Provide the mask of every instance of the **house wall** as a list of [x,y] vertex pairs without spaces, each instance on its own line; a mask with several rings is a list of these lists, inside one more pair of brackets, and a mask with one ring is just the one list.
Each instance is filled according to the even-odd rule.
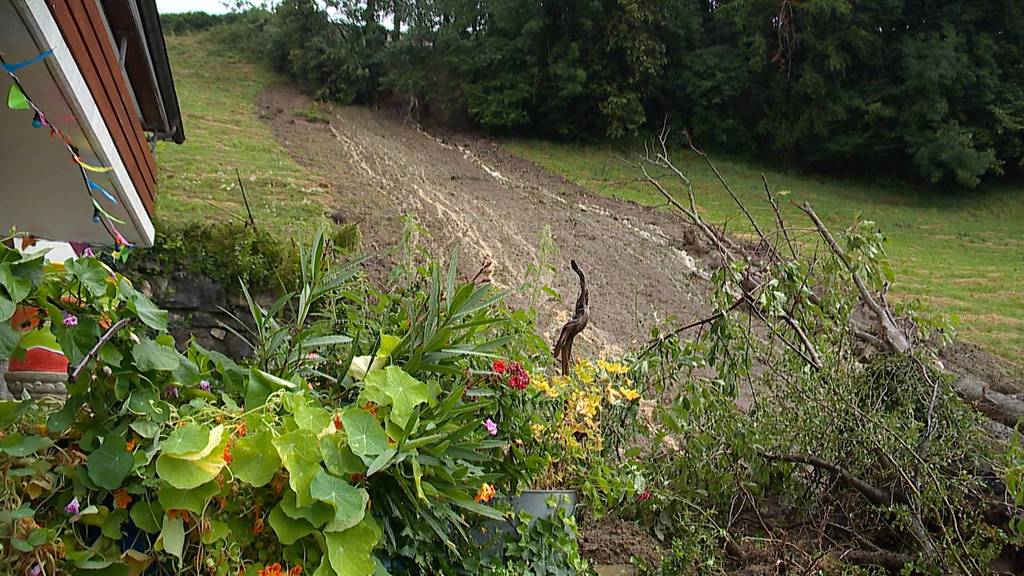
[[62,35],[86,82],[135,187],[148,213],[152,216],[156,195],[156,164],[139,122],[134,102],[123,77],[115,50],[96,0],[47,0],[47,5],[59,27]]

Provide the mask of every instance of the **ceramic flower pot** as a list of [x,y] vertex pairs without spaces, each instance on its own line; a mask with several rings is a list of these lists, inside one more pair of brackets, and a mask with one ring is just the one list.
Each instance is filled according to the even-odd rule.
[[11,326],[22,333],[21,344],[25,351],[23,356],[10,359],[4,378],[8,391],[18,400],[27,392],[32,398],[38,400],[47,397],[55,397],[62,400],[66,398],[69,362],[62,352],[55,338],[48,328],[40,323],[37,307],[20,306],[11,319]]

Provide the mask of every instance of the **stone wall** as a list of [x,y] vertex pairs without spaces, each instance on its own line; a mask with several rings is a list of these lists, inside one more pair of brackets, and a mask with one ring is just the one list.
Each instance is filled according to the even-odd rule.
[[[251,326],[252,318],[248,311],[248,307],[243,297],[228,291],[222,284],[205,276],[187,272],[175,272],[170,275],[136,279],[137,286],[161,308],[168,311],[170,331],[180,345],[194,337],[200,346],[226,355],[236,360],[251,355],[252,351],[248,344],[224,327],[228,326],[243,334],[247,333],[230,314],[235,315]],[[259,302],[265,302],[269,297],[258,297]]]

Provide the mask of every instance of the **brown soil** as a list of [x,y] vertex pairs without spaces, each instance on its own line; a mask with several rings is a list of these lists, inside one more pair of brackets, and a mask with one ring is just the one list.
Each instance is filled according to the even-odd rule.
[[633,559],[642,560],[649,566],[657,566],[665,552],[663,548],[653,536],[634,522],[610,517],[595,519],[587,517],[581,524],[580,552],[585,558],[598,565],[624,565],[632,563]]
[[944,348],[939,355],[946,369],[956,374],[970,374],[985,382],[994,390],[1003,394],[1014,395],[1024,394],[1024,367],[995,356],[969,343],[957,341]]
[[[337,219],[359,223],[367,252],[378,253],[397,244],[402,236],[401,215],[413,213],[430,234],[425,244],[437,255],[446,256],[458,247],[462,273],[471,277],[485,257],[495,261],[494,279],[500,286],[519,287],[538,258],[538,245],[544,229],[549,226],[558,251],[555,262],[559,272],[542,281],[556,290],[562,298],[541,303],[541,328],[550,340],[567,317],[576,298],[576,277],[569,269],[569,259],[574,257],[587,274],[590,285],[591,322],[577,341],[578,355],[594,356],[624,348],[649,336],[651,326],[673,315],[687,322],[706,315],[707,270],[710,263],[701,256],[705,253],[688,225],[670,213],[601,197],[510,153],[494,142],[462,136],[436,137],[383,112],[360,107],[322,107],[330,123],[308,122],[292,113],[309,105],[309,98],[283,85],[266,91],[258,101],[261,117],[298,163],[318,170],[334,190],[337,201]],[[523,304],[525,296],[519,295],[513,304]]]

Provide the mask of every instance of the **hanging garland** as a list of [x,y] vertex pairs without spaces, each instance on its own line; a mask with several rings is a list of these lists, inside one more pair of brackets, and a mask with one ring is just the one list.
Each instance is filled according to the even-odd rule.
[[21,69],[43,61],[53,54],[53,50],[47,50],[32,58],[18,63],[8,64],[0,52],[0,66],[9,75],[13,82],[9,91],[7,101],[8,107],[13,110],[33,110],[32,127],[39,129],[44,127],[49,129],[51,138],[56,138],[67,148],[72,160],[78,167],[93,207],[93,221],[103,226],[117,246],[112,254],[116,260],[131,246],[114,225],[126,223],[111,214],[97,200],[97,193],[113,204],[119,204],[116,197],[88,176],[88,172],[99,173],[108,173],[114,168],[107,166],[98,166],[87,163],[81,157],[78,150],[71,142],[71,138],[53,123],[47,121],[46,116],[27,93],[16,72]]

